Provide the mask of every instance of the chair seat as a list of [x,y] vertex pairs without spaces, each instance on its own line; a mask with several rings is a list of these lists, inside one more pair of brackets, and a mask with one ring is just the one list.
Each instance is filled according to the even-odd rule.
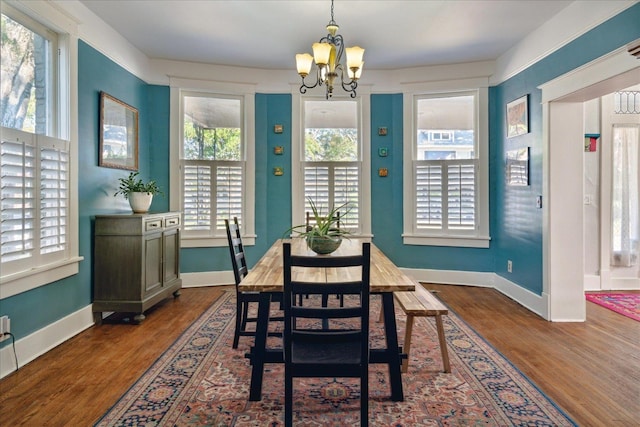
[[329,364],[333,365],[360,364],[361,359],[360,354],[360,341],[336,342],[306,342],[293,342],[291,350],[292,363],[299,365],[309,365],[320,364],[325,365]]

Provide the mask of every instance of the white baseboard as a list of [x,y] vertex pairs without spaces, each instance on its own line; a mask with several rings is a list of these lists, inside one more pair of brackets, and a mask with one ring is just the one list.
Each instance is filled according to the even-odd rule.
[[[85,307],[60,319],[33,333],[15,342],[15,349],[19,367],[21,367],[62,343],[66,341],[94,324],[91,304]],[[0,350],[0,378],[3,378],[16,370],[16,363],[13,351],[13,347],[10,343]]]
[[494,288],[503,294],[514,300],[531,311],[548,320],[548,295],[544,294],[541,296],[529,291],[502,277],[494,273],[461,271],[441,270],[411,269],[401,268],[402,271],[419,282],[440,284],[459,285]]
[[182,287],[186,288],[195,287],[226,285],[231,285],[235,283],[235,280],[233,275],[233,271],[230,270],[226,271],[215,271],[191,273],[181,273],[182,283]]

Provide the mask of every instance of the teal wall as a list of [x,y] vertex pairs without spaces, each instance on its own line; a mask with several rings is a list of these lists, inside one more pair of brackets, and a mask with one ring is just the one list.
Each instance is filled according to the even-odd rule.
[[[536,196],[542,194],[542,120],[541,91],[536,87],[623,46],[640,37],[640,3],[621,13],[508,80],[490,90],[490,136],[491,158],[490,170],[492,247],[495,253],[495,264],[492,270],[511,281],[539,295],[542,293],[543,280],[542,263],[543,250],[542,209],[536,209]],[[506,150],[530,146],[530,185],[526,187],[507,186],[504,178]],[[507,139],[505,133],[506,121],[505,117],[506,103],[529,93],[529,134]],[[507,273],[507,260],[513,260],[513,273]]]
[[[371,143],[372,227],[375,243],[401,267],[486,272],[495,272],[540,295],[542,289],[542,211],[535,208],[535,196],[542,193],[542,140],[540,94],[537,86],[640,37],[640,4],[637,4],[499,86],[490,89],[490,222],[492,240],[490,249],[408,246],[402,245],[402,94],[371,95]],[[124,198],[113,198],[118,178],[126,176],[128,171],[98,167],[99,92],[104,91],[139,109],[140,174],[146,179],[152,177],[159,182],[167,197],[155,197],[151,210],[167,210],[169,205],[169,125],[170,99],[168,87],[148,85],[85,43],[80,41],[78,46],[79,174],[79,251],[84,258],[77,275],[0,301],[0,313],[9,315],[12,320],[12,331],[18,340],[91,303],[93,216],[97,214],[130,211]],[[249,265],[253,265],[275,239],[279,238],[291,223],[291,94],[255,94],[256,149],[256,245],[247,248]],[[230,270],[227,248],[190,248],[182,250],[181,268],[183,272]],[[526,146],[531,147],[531,184],[527,187],[506,187],[504,180],[505,150]],[[529,94],[530,133],[513,139],[505,140],[505,104],[525,94]],[[274,166],[284,166],[285,174],[280,177],[272,175]],[[514,273],[506,274],[506,259],[514,260]],[[388,167],[390,176],[383,178],[378,176],[378,167]],[[284,145],[284,155],[278,156],[272,152],[275,145]],[[278,135],[273,132],[274,124],[283,124],[284,132]],[[380,146],[390,149],[387,157],[377,156]],[[388,127],[388,136],[378,136],[377,127]]]

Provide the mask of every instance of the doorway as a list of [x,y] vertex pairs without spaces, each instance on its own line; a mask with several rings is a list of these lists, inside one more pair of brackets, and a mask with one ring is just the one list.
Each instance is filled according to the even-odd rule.
[[547,319],[554,321],[586,321],[586,302],[584,296],[584,204],[584,166],[583,162],[585,125],[585,102],[632,86],[640,84],[640,65],[637,59],[627,52],[625,46],[607,55],[542,85],[543,135],[543,192],[547,201],[543,208],[543,294],[547,297],[548,305]]

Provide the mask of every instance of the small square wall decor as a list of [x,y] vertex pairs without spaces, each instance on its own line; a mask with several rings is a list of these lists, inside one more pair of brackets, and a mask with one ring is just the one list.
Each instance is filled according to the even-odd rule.
[[378,135],[382,136],[386,136],[388,134],[388,130],[387,127],[379,127],[378,130]]
[[274,149],[274,154],[278,155],[282,155],[284,152],[284,147],[282,146],[275,146]]
[[378,171],[378,175],[381,177],[387,177],[388,175],[388,169],[386,168],[379,168]]
[[284,174],[284,170],[283,167],[281,167],[277,166],[279,167],[274,167],[273,172],[274,175],[277,176],[282,176]]
[[378,149],[378,153],[379,157],[387,157],[388,155],[388,148],[386,147],[381,147]]
[[277,125],[274,125],[274,133],[279,134],[283,133],[283,125],[279,124],[275,124]]

